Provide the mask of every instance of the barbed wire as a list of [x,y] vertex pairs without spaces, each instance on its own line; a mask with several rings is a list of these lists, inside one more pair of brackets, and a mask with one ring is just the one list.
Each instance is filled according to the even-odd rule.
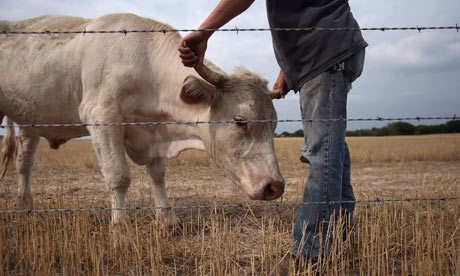
[[163,33],[163,34],[175,32],[192,32],[196,31],[207,32],[259,32],[272,31],[276,32],[285,31],[295,32],[308,31],[370,31],[418,31],[418,32],[430,30],[455,30],[459,33],[460,27],[457,23],[455,26],[417,26],[395,27],[370,27],[358,28],[336,27],[314,27],[292,28],[240,28],[236,27],[232,28],[210,29],[168,29],[132,30],[98,30],[60,31],[51,31],[47,30],[41,31],[14,31],[4,30],[0,32],[0,34],[9,35],[43,35],[76,34],[122,34],[126,35],[130,33]]
[[[163,121],[141,122],[118,122],[96,123],[36,123],[9,125],[0,125],[0,128],[4,129],[10,127],[30,128],[49,127],[104,127],[127,126],[145,126],[168,125],[189,125],[212,124],[231,124],[236,122],[233,120],[221,120],[217,121]],[[310,123],[317,122],[331,122],[344,121],[351,122],[374,121],[415,121],[438,120],[460,120],[454,115],[452,116],[426,117],[409,117],[387,118],[383,117],[363,118],[350,118],[350,119],[339,117],[340,118],[320,119],[297,119],[275,120],[250,120],[238,121],[238,123],[293,123],[306,122]]]
[[18,214],[25,213],[29,214],[36,213],[71,213],[94,212],[119,211],[137,211],[160,210],[176,210],[199,209],[217,209],[240,208],[250,208],[273,207],[283,207],[309,205],[324,205],[347,204],[382,204],[408,202],[422,202],[445,201],[455,201],[460,200],[460,197],[444,197],[442,198],[418,198],[396,199],[383,199],[365,200],[343,201],[306,202],[302,203],[296,202],[281,202],[261,204],[240,204],[236,203],[232,204],[212,205],[177,206],[158,206],[136,207],[114,208],[104,208],[106,207],[92,208],[66,209],[44,209],[22,210],[0,210],[0,214]]

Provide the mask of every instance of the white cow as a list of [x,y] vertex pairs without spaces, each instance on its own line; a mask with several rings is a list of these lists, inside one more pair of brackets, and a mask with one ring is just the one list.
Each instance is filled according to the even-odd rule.
[[[284,180],[280,174],[273,143],[274,123],[251,123],[239,122],[246,120],[276,120],[276,115],[265,80],[244,69],[238,69],[231,75],[227,75],[211,64],[193,69],[185,68],[178,57],[177,48],[181,38],[176,32],[165,33],[129,34],[29,35],[0,35],[0,120],[5,117],[19,124],[38,123],[93,123],[171,121],[206,121],[233,120],[234,124],[158,125],[149,127],[127,126],[105,127],[57,127],[21,128],[17,141],[16,167],[18,172],[19,202],[23,208],[32,208],[33,204],[30,182],[30,174],[39,137],[45,137],[54,150],[70,139],[90,135],[107,188],[112,192],[112,208],[125,208],[125,196],[130,183],[130,175],[125,153],[137,164],[144,165],[152,179],[152,193],[156,206],[168,206],[165,188],[165,160],[176,156],[185,149],[198,149],[207,151],[216,165],[224,170],[233,181],[241,185],[251,199],[272,200],[281,196],[284,190]],[[80,18],[60,16],[44,16],[23,21],[3,23],[0,31],[111,30],[126,30],[172,29],[168,25],[149,19],[130,14],[113,14],[90,20]],[[113,211],[112,223],[119,223],[122,217],[120,211]],[[11,128],[4,142],[13,141],[14,132]],[[169,223],[174,223],[176,219],[172,213],[168,218]],[[8,158],[6,153],[2,162],[7,164]],[[9,143],[9,149],[16,143]]]

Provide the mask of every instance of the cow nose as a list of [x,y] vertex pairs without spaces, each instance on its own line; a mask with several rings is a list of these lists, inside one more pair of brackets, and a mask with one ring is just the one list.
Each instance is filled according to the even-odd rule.
[[275,179],[275,178],[269,176],[253,175],[249,178],[251,179],[250,185],[248,191],[248,196],[253,200],[273,200],[279,198],[283,194],[285,185],[284,179],[281,177]]
[[270,179],[265,185],[263,188],[263,200],[273,200],[279,198],[284,192],[284,181],[277,181],[273,179]]

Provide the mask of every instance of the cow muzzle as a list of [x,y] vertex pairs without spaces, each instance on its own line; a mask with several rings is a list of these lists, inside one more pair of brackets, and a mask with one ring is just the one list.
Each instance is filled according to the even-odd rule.
[[250,199],[255,200],[273,200],[279,198],[284,192],[285,184],[284,179],[280,178],[281,179],[275,179],[271,177],[263,176],[252,176],[251,181],[252,187],[248,191],[248,195]]

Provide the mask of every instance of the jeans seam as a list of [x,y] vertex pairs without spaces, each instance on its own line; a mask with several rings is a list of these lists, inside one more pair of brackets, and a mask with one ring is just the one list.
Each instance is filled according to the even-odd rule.
[[[324,171],[324,181],[323,186],[325,187],[323,190],[323,201],[330,201],[329,193],[329,189],[331,188],[329,169],[330,165],[329,158],[332,141],[331,133],[332,135],[333,133],[331,129],[333,126],[331,121],[325,122],[326,132],[325,146]],[[327,89],[328,93],[328,99],[329,99],[327,108],[328,112],[328,118],[332,118],[332,114],[333,106],[332,100],[337,85],[336,83],[335,74],[329,72],[327,73],[328,81],[329,85]],[[323,220],[329,220],[329,216],[331,211],[331,207],[328,203],[323,210],[324,214],[323,215]]]

